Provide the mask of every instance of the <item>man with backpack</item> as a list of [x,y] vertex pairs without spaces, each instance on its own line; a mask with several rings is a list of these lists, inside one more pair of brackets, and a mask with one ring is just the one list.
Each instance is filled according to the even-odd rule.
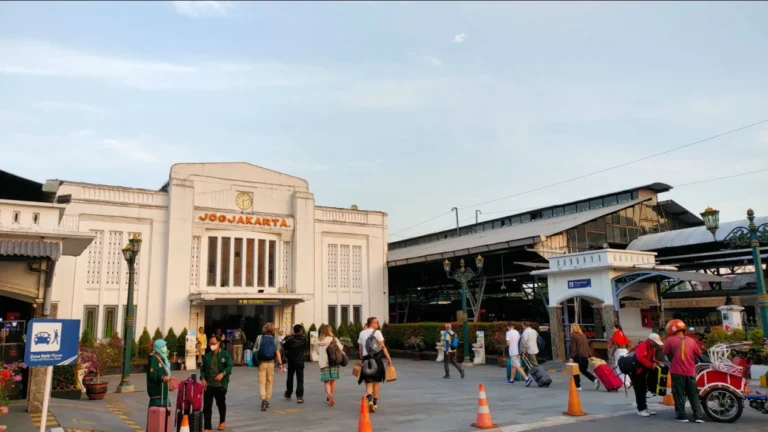
[[442,333],[442,340],[444,344],[445,353],[444,356],[444,364],[445,374],[444,379],[450,379],[450,375],[449,362],[460,372],[461,379],[465,378],[465,372],[463,368],[456,363],[456,351],[458,347],[458,338],[451,328],[451,324],[447,323],[445,325],[445,329]]
[[380,383],[385,381],[385,369],[383,358],[387,358],[388,366],[392,366],[392,361],[388,351],[384,343],[384,338],[379,328],[378,318],[374,317],[369,317],[366,322],[366,329],[360,333],[358,342],[359,350],[359,354],[362,366],[358,384],[365,382],[366,388],[366,397],[368,401],[369,409],[370,413],[375,413],[378,408],[378,400],[380,389]]
[[297,403],[301,404],[304,403],[303,397],[304,391],[304,351],[306,343],[301,324],[296,324],[293,328],[293,334],[285,338],[283,342],[283,346],[288,367],[287,372],[286,390],[284,394],[285,399],[290,400],[293,392],[293,388],[294,374],[296,377],[296,391]]
[[619,367],[621,372],[625,374],[629,374],[631,378],[636,398],[637,414],[642,417],[649,417],[656,414],[656,412],[648,409],[647,402],[647,393],[648,391],[647,378],[649,371],[653,369],[658,362],[656,357],[656,353],[663,344],[658,334],[652,333],[647,339],[639,344],[634,348],[633,352],[623,357],[619,361]]
[[269,407],[269,402],[271,398],[273,388],[275,368],[275,360],[280,368],[281,373],[283,370],[279,342],[275,335],[275,327],[273,323],[267,323],[262,330],[262,335],[258,336],[256,344],[256,351],[254,355],[258,364],[258,371],[261,405],[261,411],[266,411]]

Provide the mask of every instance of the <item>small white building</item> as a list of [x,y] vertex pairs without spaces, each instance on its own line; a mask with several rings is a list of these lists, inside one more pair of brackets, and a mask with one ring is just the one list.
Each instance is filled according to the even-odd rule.
[[207,327],[209,332],[218,326],[225,330],[239,326],[248,317],[259,316],[261,325],[270,320],[286,330],[295,323],[314,324],[359,321],[368,316],[387,317],[386,213],[316,206],[307,181],[246,163],[180,163],[171,167],[169,181],[159,191],[54,180],[45,183],[45,190],[54,193],[57,202],[67,203],[59,228],[88,234],[95,239],[80,257],[61,257],[54,279],[53,302],[58,304],[58,318],[78,318],[99,338],[107,337],[114,331],[121,332],[127,304],[127,266],[120,249],[135,235],[142,239],[135,277],[136,332],[175,329]]

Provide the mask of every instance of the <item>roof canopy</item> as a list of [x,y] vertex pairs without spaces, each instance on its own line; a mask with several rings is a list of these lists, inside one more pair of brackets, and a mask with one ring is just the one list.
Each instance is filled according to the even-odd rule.
[[[646,235],[640,237],[631,242],[627,249],[639,251],[656,251],[660,249],[686,246],[710,243],[714,243],[715,239],[709,231],[703,226],[670,231],[662,233]],[[749,222],[745,219],[726,222],[721,223],[716,235],[717,242],[723,242],[728,235],[737,227],[747,227]],[[755,218],[755,224],[758,226],[768,222],[768,217],[764,216]]]

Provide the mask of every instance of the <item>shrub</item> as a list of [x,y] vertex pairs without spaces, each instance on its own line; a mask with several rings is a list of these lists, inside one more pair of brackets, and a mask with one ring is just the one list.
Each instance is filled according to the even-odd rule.
[[97,363],[96,367],[97,377],[97,381],[101,381],[101,376],[104,375],[108,367],[112,365],[119,365],[121,358],[121,351],[111,344],[107,342],[108,343],[100,343],[95,345],[93,350]]
[[150,356],[152,340],[147,328],[144,327],[143,331],[138,341],[138,355],[143,358]]
[[746,340],[746,334],[744,330],[739,328],[736,328],[732,330],[731,331],[728,335],[727,341],[730,342],[741,342]]
[[711,329],[711,331],[706,337],[705,345],[708,350],[709,349],[719,344],[726,343],[729,337],[728,333],[721,327],[715,327]]
[[186,340],[188,333],[186,326],[179,335],[175,349],[178,355],[182,357],[185,356],[186,348]]
[[94,341],[90,331],[88,328],[85,328],[82,333],[81,338],[79,343],[80,347],[81,348],[92,349],[94,346]]
[[332,334],[336,335],[337,333],[338,335],[338,328],[334,325],[329,324],[332,330]]
[[404,345],[407,349],[419,352],[425,350],[424,338],[421,336],[410,336],[404,343]]
[[122,340],[117,332],[113,332],[110,338],[107,342],[110,346],[122,352],[122,351],[124,347],[124,343],[123,338]]
[[764,333],[762,329],[754,329],[748,333],[748,340],[752,342],[754,348],[765,346]]
[[132,340],[131,341],[131,360],[133,361],[137,359],[139,355],[138,349],[138,345],[135,339],[134,339]]
[[168,333],[165,338],[166,343],[168,348],[169,354],[175,353],[178,343],[178,339],[172,327],[171,327],[168,332]]
[[351,348],[352,346],[352,342],[350,338],[346,336],[342,336],[344,337],[339,337],[339,341],[342,345],[343,346],[347,348]]
[[156,340],[163,339],[164,339],[163,335],[159,328],[157,328],[154,333],[152,340],[153,344]]
[[345,337],[349,338],[349,336],[346,323],[345,325],[343,322],[339,327],[338,329],[338,333],[336,333],[336,335],[338,338]]
[[52,390],[73,390],[78,389],[79,385],[77,379],[77,365],[68,365],[64,366],[54,366],[52,378]]

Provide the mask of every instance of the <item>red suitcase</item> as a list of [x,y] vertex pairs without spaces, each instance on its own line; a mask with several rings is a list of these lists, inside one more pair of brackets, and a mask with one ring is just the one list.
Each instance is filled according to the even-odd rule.
[[148,411],[147,424],[146,432],[173,432],[171,418],[171,411],[169,407],[150,407]]
[[622,386],[622,381],[607,364],[602,364],[594,369],[595,374],[607,391],[618,391]]

